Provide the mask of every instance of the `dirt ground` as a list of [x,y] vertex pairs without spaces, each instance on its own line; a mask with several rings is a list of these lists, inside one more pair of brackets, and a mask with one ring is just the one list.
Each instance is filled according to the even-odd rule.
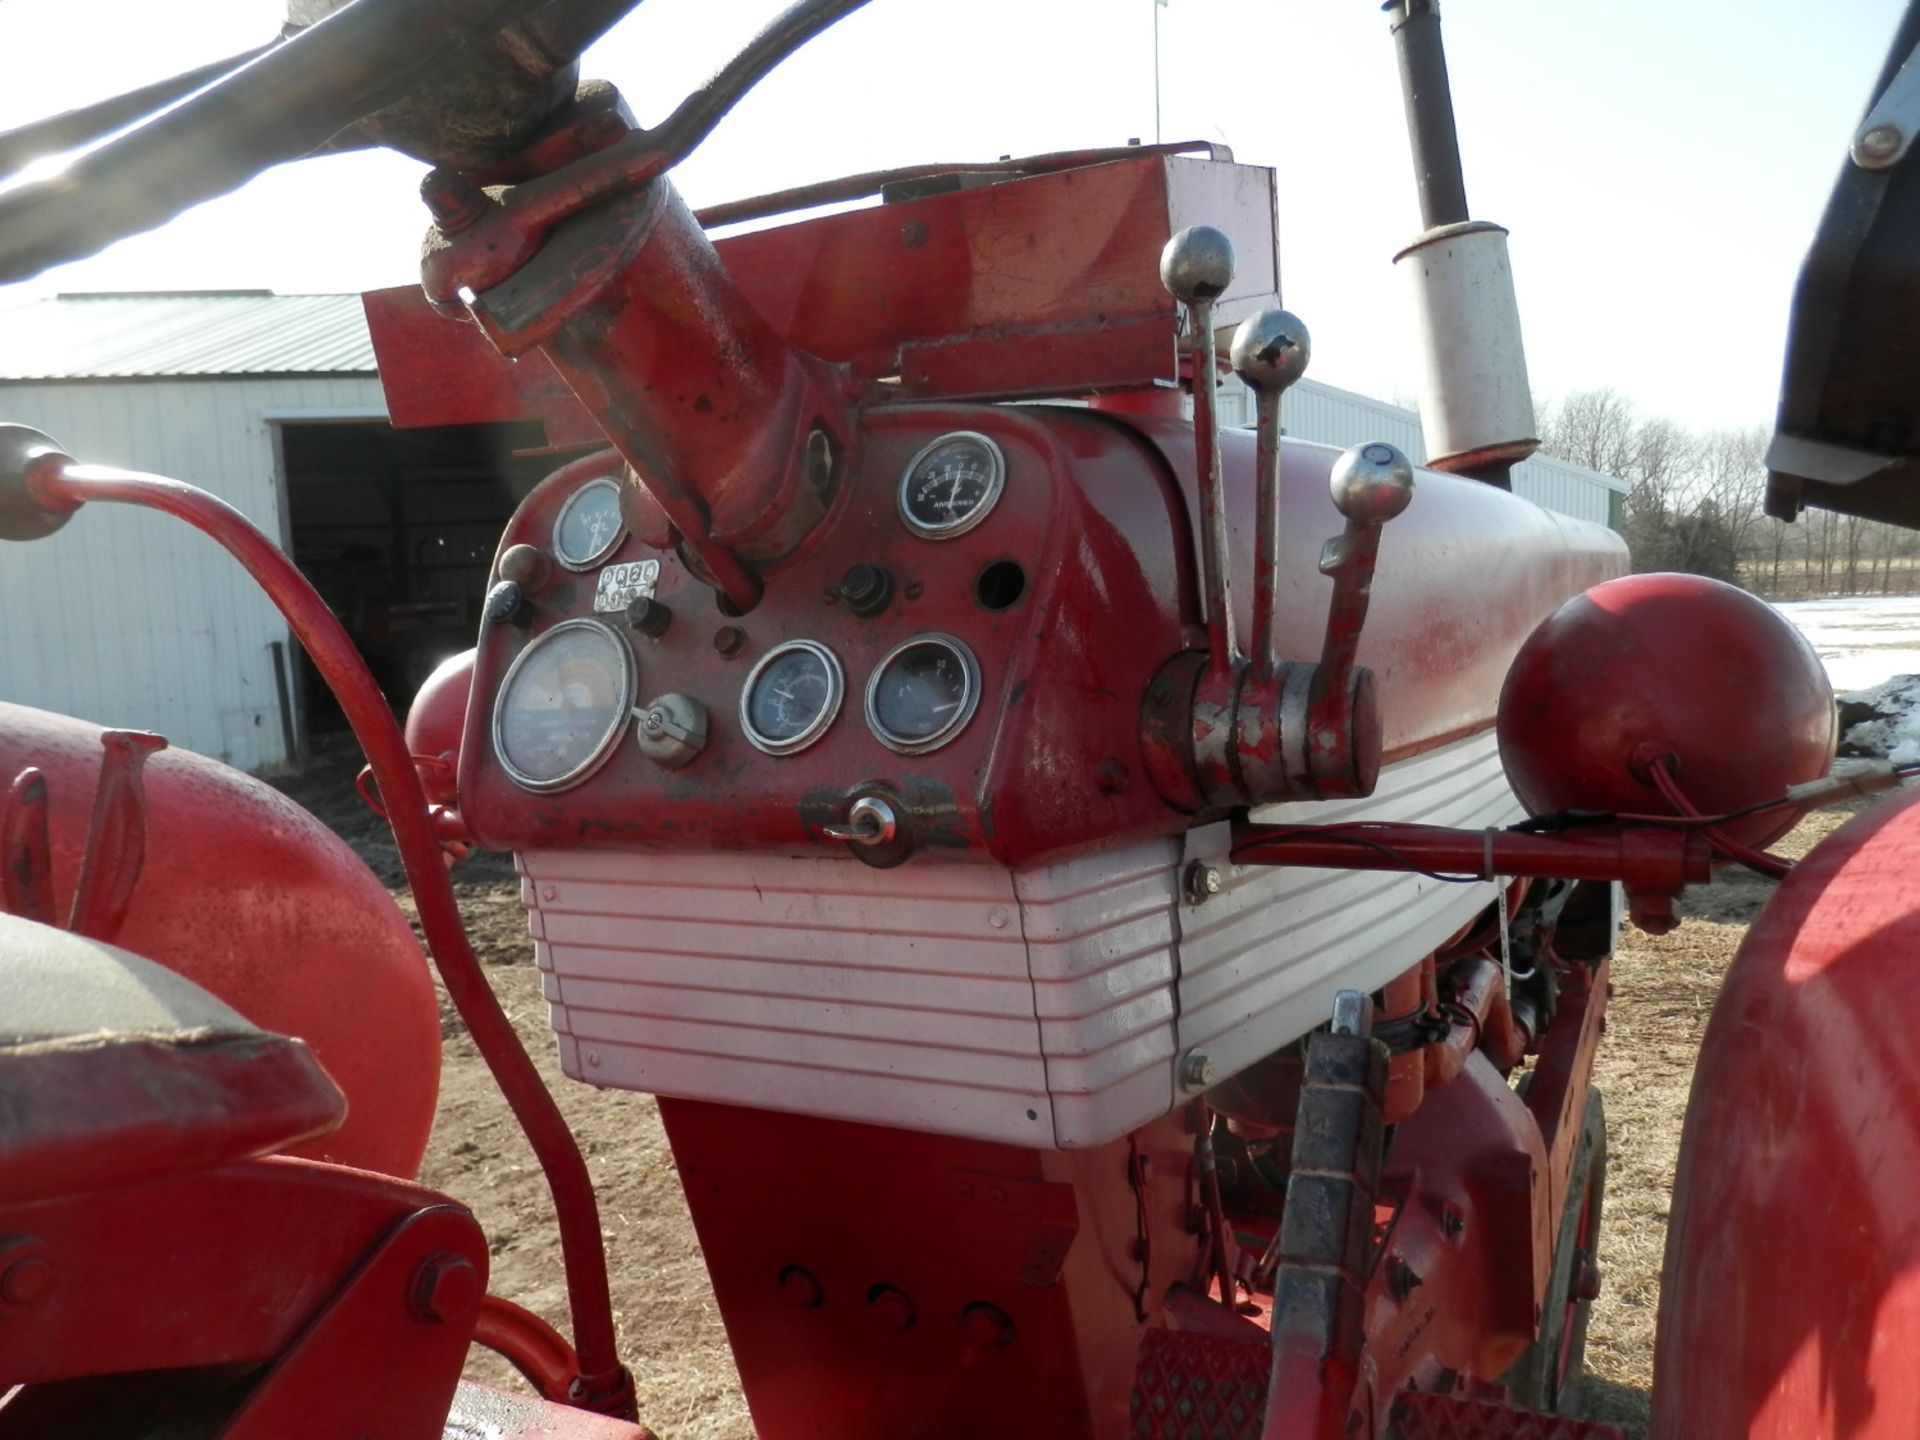
[[[636,1374],[643,1419],[666,1440],[751,1440],[751,1428],[661,1125],[651,1097],[597,1090],[560,1075],[513,872],[502,857],[482,856],[455,871],[475,945],[506,1008],[581,1139],[599,1192],[623,1356]],[[1659,939],[1628,931],[1615,958],[1613,998],[1597,1069],[1609,1120],[1609,1175],[1600,1254],[1605,1281],[1588,1337],[1586,1412],[1643,1435],[1668,1199],[1695,1055],[1723,973],[1771,883],[1741,871],[1728,871],[1690,898],[1678,930]],[[443,997],[444,1066],[438,1118],[421,1179],[470,1205],[493,1244],[492,1291],[521,1302],[564,1328],[566,1316],[550,1205],[537,1167],[481,1061]],[[328,764],[287,787],[356,845],[390,884],[399,878],[385,829],[339,788],[341,770]],[[1811,817],[1774,849],[1790,857],[1803,854],[1849,816],[1830,812]],[[512,1387],[519,1380],[491,1355],[475,1350],[469,1377]]]

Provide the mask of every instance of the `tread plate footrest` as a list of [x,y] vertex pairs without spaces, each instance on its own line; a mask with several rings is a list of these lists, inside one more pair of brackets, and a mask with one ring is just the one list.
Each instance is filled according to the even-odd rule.
[[1155,1328],[1144,1333],[1139,1349],[1131,1407],[1130,1440],[1259,1440],[1271,1367],[1271,1347],[1266,1343]]
[[1403,1392],[1397,1399],[1388,1433],[1392,1440],[1624,1440],[1624,1432],[1609,1424],[1534,1411],[1499,1402],[1459,1398],[1424,1392]]

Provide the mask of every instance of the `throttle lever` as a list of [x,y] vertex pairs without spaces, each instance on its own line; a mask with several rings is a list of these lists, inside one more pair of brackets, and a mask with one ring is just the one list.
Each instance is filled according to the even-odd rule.
[[1183,228],[1168,241],[1160,258],[1160,275],[1164,288],[1185,307],[1199,488],[1205,618],[1209,641],[1208,677],[1218,685],[1229,682],[1239,661],[1231,589],[1227,522],[1215,404],[1216,378],[1213,302],[1227,291],[1234,276],[1235,258],[1231,241],[1221,230],[1205,225]]
[[1349,448],[1336,460],[1328,479],[1333,501],[1347,521],[1342,533],[1325,542],[1318,567],[1334,584],[1321,656],[1309,693],[1307,718],[1309,765],[1323,794],[1369,794],[1377,778],[1382,740],[1377,688],[1371,671],[1354,663],[1368,609],[1383,525],[1403,512],[1412,499],[1415,472],[1406,455],[1390,443],[1374,442]]

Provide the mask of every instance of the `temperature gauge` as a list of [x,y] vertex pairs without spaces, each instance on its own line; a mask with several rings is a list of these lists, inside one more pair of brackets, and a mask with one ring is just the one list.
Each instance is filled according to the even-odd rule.
[[865,706],[869,728],[884,745],[901,754],[915,755],[930,752],[950,742],[972,717],[980,698],[980,671],[969,647],[952,636],[934,633],[913,637],[889,653],[875,669],[866,689]]
[[590,482],[574,492],[563,504],[555,522],[553,537],[553,552],[562,565],[577,571],[587,570],[601,563],[618,547],[625,534],[618,483],[610,478],[600,478]]
[[917,453],[902,476],[898,498],[900,517],[910,530],[927,539],[950,539],[971,530],[985,520],[1002,493],[1005,477],[1005,462],[999,447],[985,435],[962,431],[943,436]]
[[587,779],[611,754],[630,717],[638,678],[626,642],[601,622],[583,617],[562,622],[532,641],[514,660],[502,682],[493,713],[492,736],[495,752],[508,776],[528,791],[545,792],[564,790]]
[[844,693],[843,669],[831,651],[811,640],[795,640],[776,647],[758,662],[748,676],[741,700],[740,715],[743,731],[755,747],[771,755],[788,755],[812,744],[826,731],[839,711]]

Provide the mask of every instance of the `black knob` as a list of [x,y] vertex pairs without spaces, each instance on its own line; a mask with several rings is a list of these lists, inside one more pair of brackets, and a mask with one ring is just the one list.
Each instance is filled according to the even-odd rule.
[[841,599],[855,614],[867,617],[877,615],[887,607],[893,591],[893,578],[885,567],[862,563],[850,567],[843,576],[838,592]]
[[672,619],[671,608],[656,599],[644,595],[635,597],[627,606],[625,613],[628,625],[650,638],[657,639],[667,631]]
[[511,624],[524,625],[531,619],[532,607],[527,601],[521,585],[511,580],[501,580],[488,589],[483,611],[486,622],[495,625]]

